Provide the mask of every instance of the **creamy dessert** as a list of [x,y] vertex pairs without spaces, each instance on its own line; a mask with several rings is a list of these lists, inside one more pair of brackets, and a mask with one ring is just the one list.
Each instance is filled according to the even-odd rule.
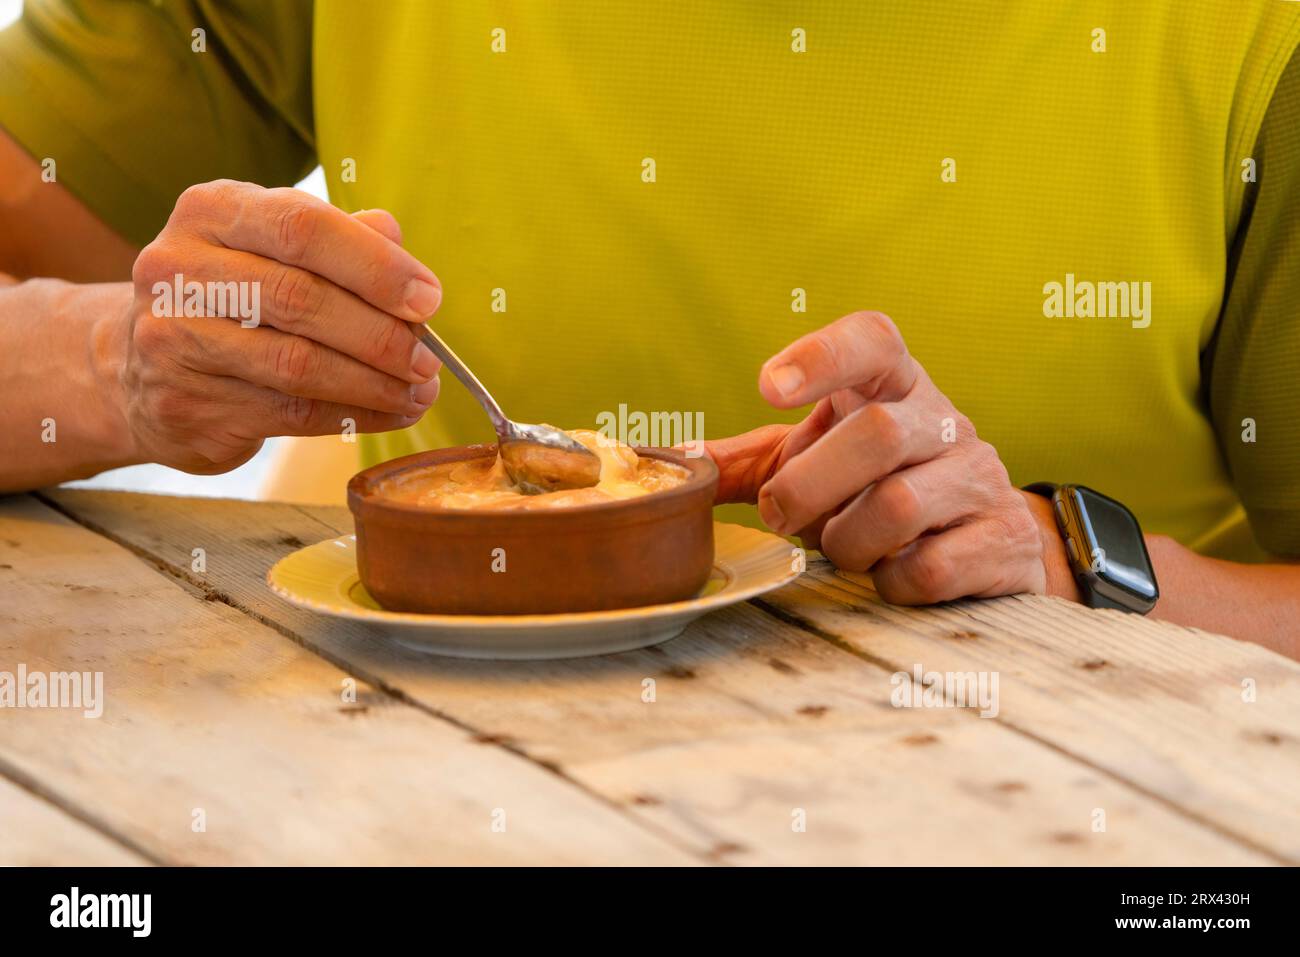
[[376,493],[387,500],[420,506],[470,510],[542,509],[600,503],[641,496],[681,485],[691,476],[688,470],[675,464],[639,455],[632,449],[591,430],[573,430],[566,432],[598,456],[601,463],[600,480],[594,487],[562,490],[534,495],[524,494],[511,480],[499,458],[482,458],[408,470],[378,482]]

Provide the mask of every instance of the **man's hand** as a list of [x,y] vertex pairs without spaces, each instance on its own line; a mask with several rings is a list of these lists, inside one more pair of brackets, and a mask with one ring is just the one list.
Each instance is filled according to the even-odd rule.
[[[441,286],[432,272],[400,247],[399,227],[389,214],[373,210],[353,217],[301,191],[220,180],[190,188],[181,196],[164,230],[139,254],[133,270],[134,299],[125,317],[96,336],[130,448],[126,459],[161,463],[197,473],[225,472],[252,457],[267,436],[342,433],[349,419],[360,433],[411,426],[437,397],[439,362],[414,336],[411,324],[425,320],[441,303]],[[242,325],[239,317],[158,315],[156,284],[171,286],[178,274],[184,283],[258,283],[261,314],[256,328]]]
[[1068,594],[1073,585],[1050,513],[1013,486],[995,448],[978,438],[974,427],[937,388],[909,353],[893,321],[879,313],[854,313],[800,339],[766,362],[760,374],[759,390],[775,408],[788,408],[817,403],[807,418],[796,426],[768,426],[739,436],[708,442],[706,448],[720,469],[719,501],[756,501],[763,520],[777,533],[800,535],[807,547],[819,549],[841,569],[871,572],[878,592],[888,601],[904,604],[929,603],[965,597],[1048,591],[1050,573],[1054,592]]

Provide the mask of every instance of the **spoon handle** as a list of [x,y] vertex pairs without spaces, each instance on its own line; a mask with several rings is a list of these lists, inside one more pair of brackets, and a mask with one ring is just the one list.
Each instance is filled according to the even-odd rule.
[[425,344],[460,381],[484,409],[491,421],[499,437],[503,438],[510,434],[510,423],[495,400],[466,364],[462,361],[446,343],[426,325],[420,324],[416,333],[421,342]]

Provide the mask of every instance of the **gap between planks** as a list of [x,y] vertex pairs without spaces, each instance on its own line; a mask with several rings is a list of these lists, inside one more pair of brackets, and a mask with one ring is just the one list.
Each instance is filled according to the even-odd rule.
[[[39,802],[53,813],[85,827],[128,854],[137,856],[150,865],[167,866],[167,861],[116,828],[112,824],[69,801],[58,793],[44,786],[32,776],[0,757],[0,776],[24,794]],[[48,863],[57,865],[58,861]]]

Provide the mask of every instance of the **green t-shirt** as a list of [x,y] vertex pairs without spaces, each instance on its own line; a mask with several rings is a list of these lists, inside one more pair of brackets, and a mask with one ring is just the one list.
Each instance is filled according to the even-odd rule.
[[[401,221],[408,247],[440,275],[446,294],[436,325],[518,419],[579,427],[655,413],[701,414],[709,438],[796,416],[767,409],[754,387],[760,362],[797,336],[858,308],[888,312],[933,378],[1001,454],[1014,481],[1080,481],[1128,503],[1146,527],[1218,556],[1300,555],[1300,224],[1300,79],[1285,71],[1300,40],[1300,5],[1269,0],[1157,0],[1072,3],[931,0],[862,4],[815,0],[792,6],[702,0],[685,6],[635,2],[482,4],[276,0],[28,1],[22,22],[0,35],[0,122],[36,156],[56,158],[59,181],[130,239],[150,240],[185,185],[225,176],[286,185],[320,161],[334,202],[346,210],[383,206]],[[370,458],[491,437],[484,416],[451,380],[434,410],[410,431],[366,438]]]

